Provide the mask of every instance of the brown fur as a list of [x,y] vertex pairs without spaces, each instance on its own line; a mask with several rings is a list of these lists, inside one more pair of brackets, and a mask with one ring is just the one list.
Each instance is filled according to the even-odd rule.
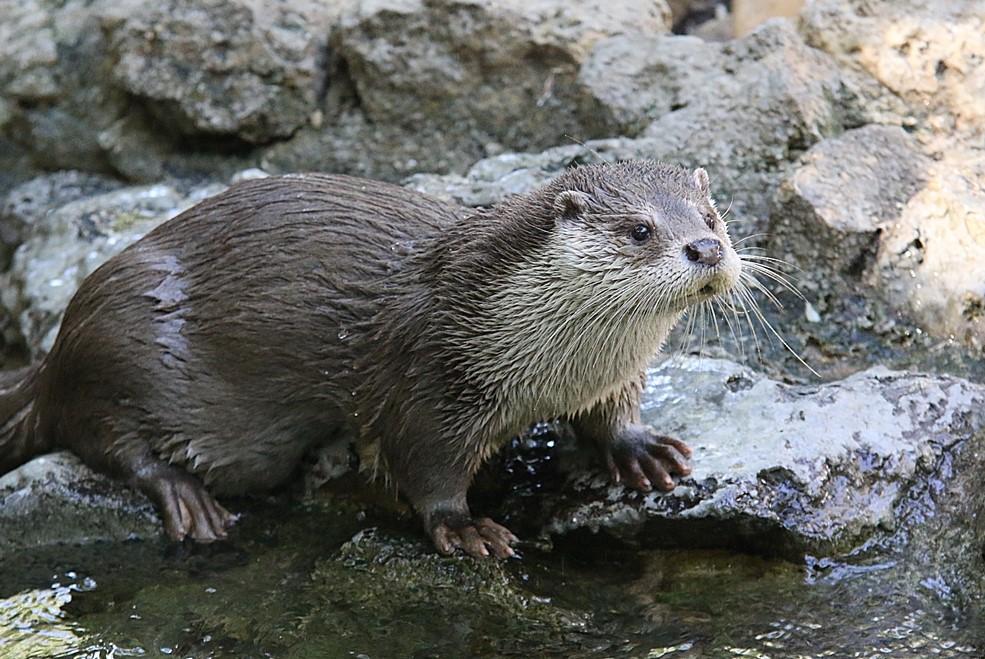
[[[738,276],[738,263],[702,178],[683,169],[647,161],[572,169],[542,188],[486,210],[468,211],[395,186],[341,176],[297,175],[241,183],[159,227],[88,276],[70,303],[53,350],[40,365],[0,380],[0,466],[8,470],[37,452],[56,447],[72,450],[94,468],[132,481],[159,502],[171,535],[214,539],[228,520],[188,473],[219,495],[265,490],[286,480],[306,450],[333,437],[356,437],[422,514],[441,549],[448,533],[471,528],[465,495],[476,468],[505,440],[539,418],[566,417],[601,443],[643,442],[637,424],[641,373],[685,307],[708,292],[726,290]],[[728,258],[718,268],[696,268],[680,255],[683,243],[710,235],[722,240]],[[653,240],[639,247],[627,236],[640,221],[653,228]],[[476,523],[484,542],[501,555],[494,528]],[[450,541],[478,554],[475,543],[452,534]]]

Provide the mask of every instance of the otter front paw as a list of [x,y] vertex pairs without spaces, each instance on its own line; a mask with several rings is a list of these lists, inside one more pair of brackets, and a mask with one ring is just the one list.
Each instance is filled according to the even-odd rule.
[[691,449],[683,442],[674,438],[658,435],[651,427],[633,426],[625,430],[603,446],[605,462],[613,481],[641,491],[648,492],[654,487],[664,492],[673,490],[675,485],[672,475],[685,476],[690,474],[691,470],[686,461],[691,455]]
[[478,558],[488,557],[491,553],[498,558],[505,559],[515,555],[511,545],[518,542],[518,538],[506,528],[487,518],[471,518],[468,514],[458,513],[435,513],[431,518],[429,525],[430,535],[438,551],[448,556],[457,549],[461,549],[471,556]]

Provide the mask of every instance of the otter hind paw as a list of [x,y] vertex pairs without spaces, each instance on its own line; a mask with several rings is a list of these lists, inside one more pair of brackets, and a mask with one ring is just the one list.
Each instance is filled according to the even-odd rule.
[[209,543],[226,539],[228,530],[239,518],[222,507],[196,477],[174,470],[155,481],[153,497],[157,501],[167,535],[176,542],[188,538],[201,543]]
[[448,516],[432,525],[431,536],[438,551],[446,555],[452,554],[456,549],[460,549],[472,557],[479,558],[487,557],[491,554],[496,557],[502,559],[513,557],[515,553],[511,545],[518,543],[518,538],[505,527],[488,518],[471,518],[465,515],[459,516]]

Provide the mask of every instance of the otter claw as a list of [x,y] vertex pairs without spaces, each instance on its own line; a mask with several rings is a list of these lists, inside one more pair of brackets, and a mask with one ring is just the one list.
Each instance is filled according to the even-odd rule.
[[605,448],[605,460],[612,480],[616,483],[623,483],[628,487],[649,493],[654,487],[667,493],[675,488],[673,475],[686,476],[690,474],[691,470],[686,461],[693,451],[684,443],[677,439],[659,435],[650,428],[637,428],[610,442]]
[[201,543],[209,543],[226,539],[228,529],[232,527],[238,518],[219,504],[197,479],[174,472],[156,482],[152,488],[160,507],[166,533],[172,540],[181,541],[188,538]]
[[448,520],[435,525],[431,533],[434,544],[440,553],[447,555],[453,554],[456,549],[460,549],[469,555],[478,558],[488,557],[491,553],[501,560],[516,555],[511,545],[518,542],[518,538],[507,529],[488,518],[468,519],[463,523],[454,520]]

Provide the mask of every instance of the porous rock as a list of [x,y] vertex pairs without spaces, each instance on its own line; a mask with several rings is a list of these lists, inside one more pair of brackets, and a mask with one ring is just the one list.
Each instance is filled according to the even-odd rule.
[[[866,113],[874,106],[882,116],[883,106],[869,101],[880,95],[863,76],[845,75],[830,56],[805,44],[788,20],[768,22],[746,39],[724,46],[704,44],[708,54],[702,59],[697,51],[698,44],[691,37],[666,37],[639,49],[640,69],[604,80],[599,76],[593,94],[606,96],[613,121],[634,123],[648,121],[647,103],[670,103],[667,113],[658,108],[641,138],[614,138],[556,147],[540,153],[507,153],[479,161],[463,176],[418,175],[410,179],[411,186],[470,204],[485,205],[505,195],[525,192],[573,163],[643,157],[707,167],[716,199],[742,224],[742,231],[751,235],[765,229],[770,200],[793,160],[817,142],[874,118]],[[630,48],[635,41],[625,36],[597,43],[597,50]],[[682,86],[676,91],[672,81],[666,97],[654,90],[675,79]],[[682,68],[672,68],[668,61],[679,57]],[[636,85],[648,91],[633,92]],[[645,83],[633,82],[638,74]]]
[[816,0],[807,4],[802,14],[801,31],[811,44],[832,54],[844,67],[863,70],[907,103],[915,114],[925,117],[936,130],[981,132],[985,127],[985,67],[981,64],[985,58],[985,8],[979,0],[960,0],[945,2],[924,2],[920,0],[906,0],[895,2],[870,2],[866,0]]
[[908,314],[930,334],[947,339],[953,338],[980,349],[985,343],[985,268],[979,255],[985,250],[985,196],[980,183],[985,180],[985,158],[974,149],[954,146],[936,159],[924,154],[929,147],[899,128],[871,125],[823,141],[804,154],[798,167],[779,186],[771,213],[769,253],[797,266],[802,290],[819,295],[836,294],[862,286]]
[[670,361],[651,371],[643,403],[643,420],[662,433],[686,439],[694,450],[692,475],[671,493],[639,494],[609,483],[606,476],[573,470],[567,488],[554,499],[543,496],[546,533],[584,539],[594,533],[649,547],[725,546],[797,558],[806,553],[822,555],[856,546],[877,530],[893,529],[907,510],[908,498],[950,476],[942,466],[963,445],[983,441],[980,432],[985,425],[985,387],[957,378],[896,372],[877,367],[836,382],[815,386],[792,386],[777,382],[731,362],[700,357]]
[[770,254],[797,265],[814,287],[820,287],[832,276],[859,275],[868,265],[877,250],[880,233],[898,221],[905,205],[924,185],[930,161],[921,151],[917,142],[900,128],[871,125],[850,131],[817,144],[804,154],[797,169],[784,179],[777,193],[771,213]]
[[613,134],[632,136],[640,133],[652,122],[664,114],[702,99],[706,88],[718,85],[717,77],[724,75],[725,60],[721,45],[708,43],[697,37],[669,35],[616,35],[596,43],[579,71],[579,83],[584,87],[586,112],[590,113]]
[[146,497],[124,484],[92,471],[83,465],[75,456],[68,453],[56,453],[37,458],[0,478],[0,556],[44,545],[101,541],[121,541],[133,538],[152,538],[161,535],[161,524]]
[[[58,189],[42,205],[21,207],[25,214],[24,240],[14,253],[10,269],[0,275],[0,303],[7,314],[16,318],[22,337],[31,353],[36,356],[50,350],[56,336],[62,313],[84,278],[110,257],[137,240],[154,227],[205,198],[222,190],[224,185],[215,184],[184,190],[169,184],[128,187],[95,194],[62,175],[56,174],[43,179],[31,181],[12,191],[8,199],[22,199],[33,194],[30,190]],[[79,197],[65,203],[76,192]]]
[[896,306],[905,308],[926,331],[941,338],[958,340],[979,351],[985,349],[985,248],[985,157],[980,150],[955,148],[942,160],[933,163],[928,169],[924,186],[906,202],[897,222],[886,228],[881,236],[876,260],[869,278],[871,284]]
[[326,37],[337,10],[335,3],[303,2],[254,2],[250,0],[173,0],[163,3],[123,3],[115,16],[107,10],[102,22],[109,35],[116,79],[126,91],[145,100],[158,120],[186,134],[206,133],[235,135],[253,143],[288,136],[309,120],[326,85]]
[[493,4],[476,0],[383,0],[360,5],[346,14],[332,42],[356,88],[361,107],[372,121],[418,128],[439,125],[465,136],[474,131],[476,140],[501,142],[517,148],[541,148],[560,142],[564,135],[596,136],[591,116],[578,116],[578,71],[596,41],[617,33],[654,36],[669,31],[669,11],[663,0],[644,2],[573,3],[560,0],[513,0]]

